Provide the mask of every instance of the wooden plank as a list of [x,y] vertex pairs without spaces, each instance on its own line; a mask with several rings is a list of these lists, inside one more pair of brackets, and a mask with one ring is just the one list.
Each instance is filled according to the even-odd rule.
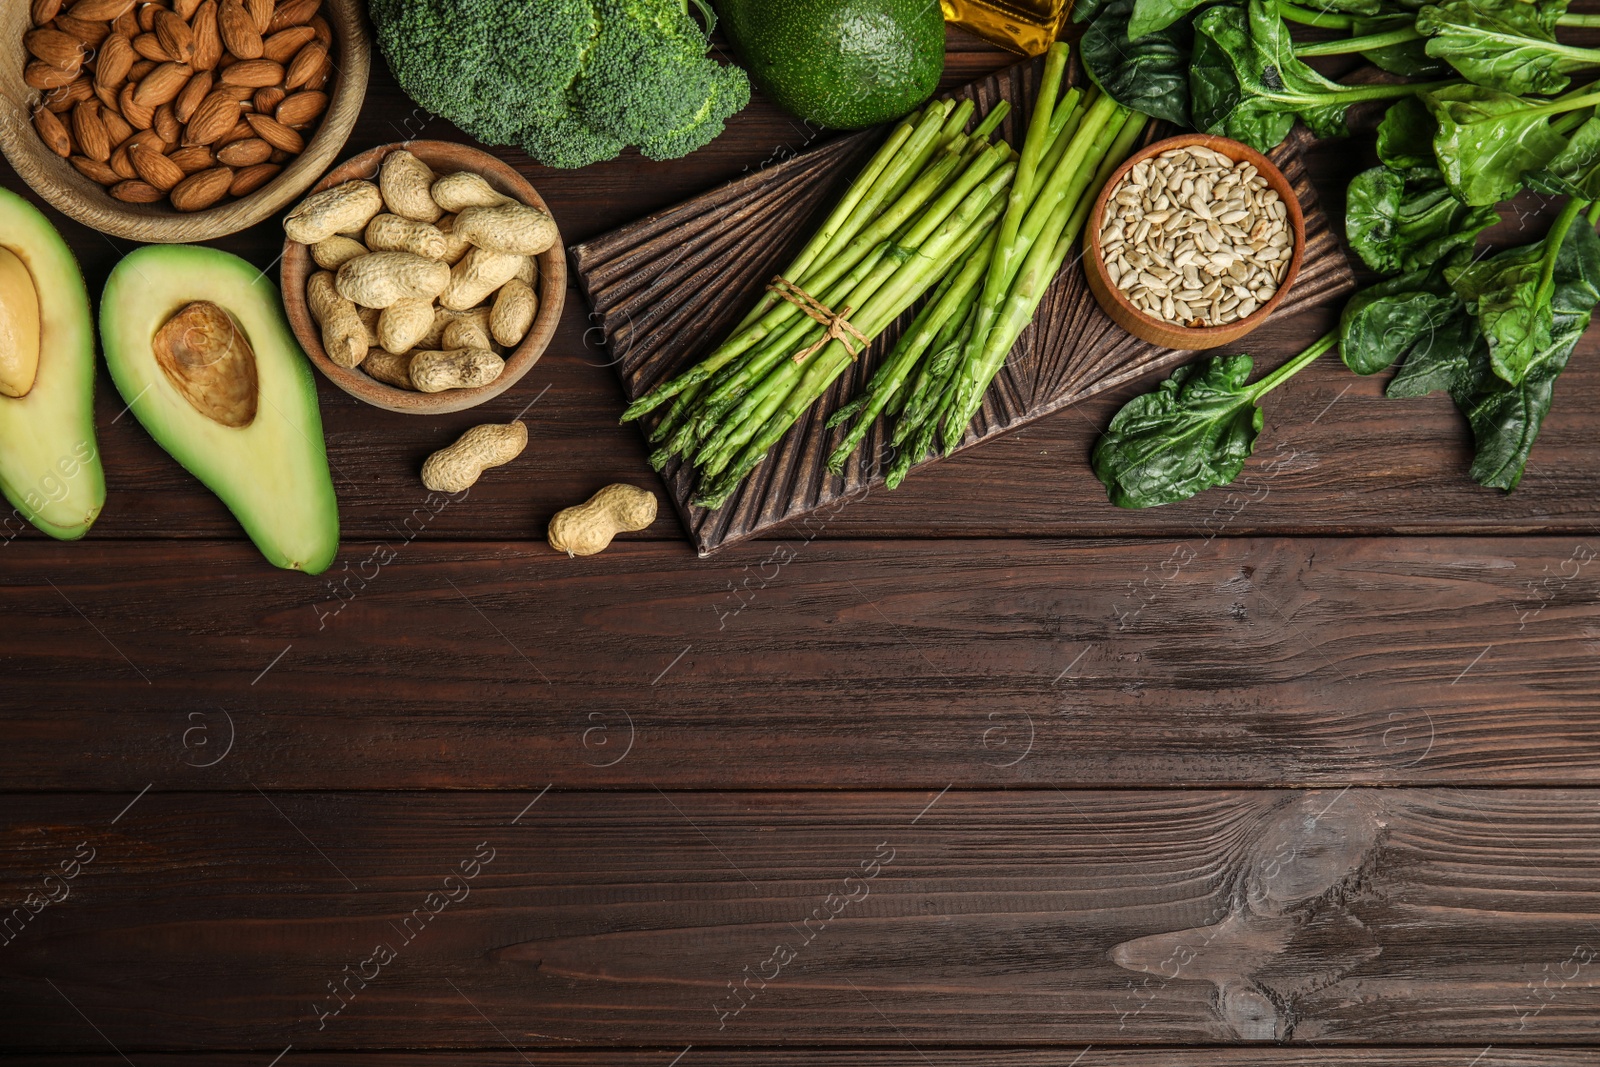
[[1600,853],[1595,790],[1332,789],[1276,791],[734,793],[297,794],[9,796],[0,811],[4,885],[30,890],[76,852],[84,862],[58,902],[10,930],[0,991],[0,1048],[99,1050],[92,1024],[120,1049],[470,1047],[836,1045],[1210,1044],[1274,1039],[1300,1045],[1391,1043],[1513,1045],[1591,1042],[1600,1001]]
[[[594,1050],[540,1049],[534,1062],[540,1067],[667,1067],[682,1053],[681,1067],[1060,1067],[1244,1067],[1283,1067],[1286,1053],[1281,1049],[1248,1047],[1147,1049],[1087,1047],[1079,1054],[1078,1047],[957,1049],[918,1044],[916,1048],[832,1047],[798,1048],[773,1047],[725,1049],[710,1047]],[[1343,1049],[1313,1049],[1302,1046],[1293,1049],[1293,1063],[1304,1067],[1593,1067],[1597,1053],[1593,1047],[1521,1048],[1463,1046],[1446,1048],[1362,1047]],[[335,1052],[294,1050],[284,1067],[436,1067],[528,1067],[528,1060],[518,1050]],[[126,1061],[113,1054],[29,1054],[25,1062],[50,1067],[126,1067]],[[262,1067],[261,1052],[234,1053],[207,1051],[203,1058],[208,1067]],[[196,1053],[140,1053],[138,1067],[194,1067]],[[21,1062],[1,1053],[0,1063]]]
[[264,567],[246,545],[152,543],[10,546],[0,611],[11,622],[0,659],[8,690],[0,709],[10,789],[240,789],[248,779],[278,788],[557,788],[947,786],[1394,783],[1600,784],[1600,571],[1595,538],[1411,539],[1191,539],[1175,542],[809,542],[802,529],[784,543],[748,546],[708,566],[691,562],[686,545],[623,545],[586,560],[570,560],[539,544],[351,545],[334,577],[340,586]]

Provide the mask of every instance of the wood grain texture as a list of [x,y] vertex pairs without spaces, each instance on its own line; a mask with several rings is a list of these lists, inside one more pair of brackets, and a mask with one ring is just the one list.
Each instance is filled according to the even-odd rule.
[[[857,134],[822,150],[826,156],[801,156],[679,207],[572,249],[576,270],[630,401],[698,359],[733,325],[812,227],[821,207],[843,188],[882,133]],[[829,416],[860,391],[913,316],[909,310],[796,423],[721,509],[710,511],[690,504],[697,480],[692,466],[676,458],[660,471],[670,497],[701,556],[822,508],[862,496],[882,484],[889,451],[887,419],[880,419],[838,476],[828,471],[824,460],[849,427],[823,428]],[[970,449],[1115,386],[1172,367],[1193,354],[1161,347],[1125,333],[1098,305],[1076,260],[1061,271],[986,394],[959,450]],[[1298,155],[1309,138],[1296,134],[1274,153],[1305,213],[1299,282],[1286,292],[1278,313],[1287,316],[1333,300],[1355,287],[1354,275]],[[1013,105],[1001,131],[1012,144],[1022,143],[1043,59],[1013,65],[954,94],[977,102],[980,115],[1004,99]],[[617,261],[652,264],[646,287],[618,285]],[[1087,75],[1074,63],[1067,83],[1087,85]],[[681,242],[674,237],[685,227],[692,232]],[[797,182],[813,188],[797,195]],[[654,426],[665,410],[647,418]]]
[[[744,1047],[728,1049],[696,1046],[679,1063],[684,1067],[1069,1067],[1272,1067],[1284,1067],[1286,1054],[1282,1049],[1239,1046],[1220,1048],[1111,1048],[1100,1046],[1057,1048],[998,1047],[944,1048],[920,1044],[915,1047]],[[1293,1048],[1293,1064],[1302,1067],[1593,1067],[1596,1052],[1590,1047],[1471,1047],[1405,1047]],[[515,1049],[430,1051],[336,1052],[295,1049],[293,1063],[299,1067],[528,1067],[529,1058]],[[589,1050],[541,1047],[534,1062],[540,1067],[668,1067],[683,1047]],[[52,1067],[126,1067],[126,1061],[114,1054],[33,1054],[17,1058],[0,1053],[0,1063],[24,1062]],[[262,1053],[204,1052],[207,1067],[262,1067]],[[198,1057],[193,1053],[143,1053],[139,1055],[138,1067],[193,1067]]]
[[361,0],[325,0],[324,9],[335,33],[335,70],[328,109],[305,148],[276,178],[251,195],[203,211],[181,214],[167,205],[133,205],[113,199],[105,188],[78,173],[69,163],[44,146],[31,125],[32,108],[39,95],[21,79],[27,55],[20,45],[22,34],[31,24],[29,3],[13,0],[0,8],[0,39],[8,43],[0,51],[0,147],[11,166],[33,191],[65,214],[102,233],[145,243],[182,243],[206,241],[243,231],[269,218],[309,188],[341,153],[365,107],[372,60],[371,30]]
[[536,544],[350,545],[323,581],[264,569],[247,545],[13,545],[0,604],[12,627],[0,657],[9,692],[0,709],[11,789],[242,789],[247,778],[268,788],[525,788],[536,778],[566,788],[970,787],[1305,783],[1600,784],[1600,574],[1596,539],[1392,540],[1198,538],[1174,542],[828,542],[791,539],[742,549],[686,574],[686,546],[628,544],[576,561]]
[[[127,1054],[154,1047],[295,1049],[513,1045],[531,1054],[560,1045],[999,1045],[1287,1041],[1291,1046],[1387,1043],[1517,1045],[1589,1042],[1600,1003],[1600,853],[1593,790],[1372,790],[751,794],[569,793],[519,794],[158,794],[114,796],[7,796],[1,817],[6,885],[31,885],[74,851],[93,850],[65,898],[14,929],[0,982],[0,1044],[9,1050],[97,1048],[85,1018]],[[396,958],[371,964],[381,945]]]

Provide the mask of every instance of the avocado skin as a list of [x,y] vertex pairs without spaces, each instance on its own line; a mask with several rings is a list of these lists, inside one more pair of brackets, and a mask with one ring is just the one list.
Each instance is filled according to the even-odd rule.
[[[325,448],[315,382],[308,360],[292,333],[276,286],[255,266],[231,254],[200,246],[160,245],[141,248],[124,258],[108,277],[100,307],[101,342],[113,381],[132,413],[155,441],[221,499],[268,561],[281,568],[318,574],[330,567],[339,547],[338,509]],[[256,355],[259,402],[255,418],[245,427],[225,426],[200,413],[171,383],[155,358],[152,341],[159,328],[177,311],[197,299],[212,302],[232,315]]]
[[895,119],[913,110],[933,93],[943,72],[945,31],[939,4],[916,0],[714,0],[720,23],[757,86],[780,106],[799,117],[836,130],[862,128]]
[[[76,540],[86,535],[105,502],[105,482],[92,413],[95,375],[94,324],[85,283],[77,262],[61,235],[38,209],[18,195],[0,188],[0,245],[8,248],[28,266],[41,305],[41,347],[38,374],[32,388],[23,398],[0,397],[0,490],[19,516],[57,540]],[[9,518],[0,523],[0,544],[14,536],[17,529]]]

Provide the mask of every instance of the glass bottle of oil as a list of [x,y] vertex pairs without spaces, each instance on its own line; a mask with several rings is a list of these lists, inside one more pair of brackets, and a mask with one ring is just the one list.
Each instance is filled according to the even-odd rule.
[[1030,55],[1039,55],[1047,51],[1065,23],[1072,5],[1072,0],[940,0],[945,19],[999,45]]

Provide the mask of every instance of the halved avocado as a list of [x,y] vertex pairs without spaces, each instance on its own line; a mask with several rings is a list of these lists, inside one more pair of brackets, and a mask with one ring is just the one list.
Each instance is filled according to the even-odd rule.
[[226,503],[261,552],[276,566],[319,574],[332,563],[339,543],[337,504],[329,470],[315,387],[309,363],[290,330],[276,287],[262,271],[236,256],[203,247],[170,245],[142,247],[122,260],[109,277],[100,306],[102,342],[114,383],[150,436]]
[[49,536],[68,541],[83,537],[100,512],[105,500],[105,483],[95,435],[93,404],[95,366],[93,320],[82,274],[69,248],[45,216],[20,196],[0,189],[0,490],[23,517]]

